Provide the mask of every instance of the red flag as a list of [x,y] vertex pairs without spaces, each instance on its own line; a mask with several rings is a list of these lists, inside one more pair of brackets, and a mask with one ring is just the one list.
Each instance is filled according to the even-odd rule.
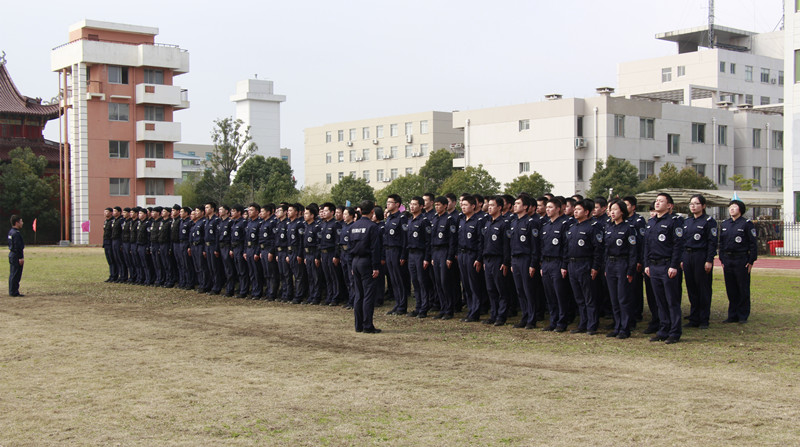
[[33,222],[32,227],[33,231],[36,232],[37,230],[37,218],[35,218]]
[[81,223],[81,228],[83,232],[90,232],[90,221],[88,220]]

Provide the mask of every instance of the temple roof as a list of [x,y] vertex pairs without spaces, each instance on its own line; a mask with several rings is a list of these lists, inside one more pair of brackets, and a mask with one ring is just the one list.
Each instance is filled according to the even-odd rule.
[[42,117],[49,119],[56,119],[59,115],[59,104],[53,104],[51,105],[41,104],[41,98],[33,98],[22,95],[16,87],[6,68],[5,60],[0,58],[0,114],[12,114]]

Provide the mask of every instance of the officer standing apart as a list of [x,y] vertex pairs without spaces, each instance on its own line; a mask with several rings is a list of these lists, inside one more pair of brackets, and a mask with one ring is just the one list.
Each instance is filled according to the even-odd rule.
[[746,323],[750,313],[750,275],[752,267],[757,257],[757,248],[756,229],[751,221],[742,217],[746,210],[744,203],[738,200],[732,200],[729,205],[729,213],[731,217],[722,223],[720,241],[720,259],[723,265],[723,271],[727,294],[729,300],[728,317],[722,323]]
[[11,228],[8,234],[10,272],[9,279],[9,295],[12,297],[23,297],[24,295],[19,293],[19,285],[24,265],[24,241],[20,231],[24,223],[21,217],[17,215],[12,215],[10,219]]
[[651,279],[652,288],[656,299],[659,315],[660,325],[658,331],[649,341],[664,341],[668,344],[678,343],[682,334],[681,325],[681,278],[679,274],[680,264],[684,249],[683,228],[683,219],[671,213],[670,209],[674,203],[672,197],[667,193],[659,193],[654,204],[656,215],[649,220],[646,228],[644,254],[645,272]]
[[360,205],[362,217],[352,224],[350,231],[350,252],[352,257],[353,284],[356,291],[354,303],[355,332],[374,333],[379,333],[382,331],[374,327],[373,320],[374,306],[377,290],[377,279],[379,275],[382,248],[377,225],[371,219],[374,209],[374,202],[365,199]]

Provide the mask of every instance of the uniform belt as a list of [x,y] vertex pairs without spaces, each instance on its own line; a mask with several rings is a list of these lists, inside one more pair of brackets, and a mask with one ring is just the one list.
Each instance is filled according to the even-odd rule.
[[627,257],[617,256],[610,256],[610,254],[607,258],[608,260],[613,261],[618,261],[627,260]]
[[592,260],[592,257],[568,257],[569,261],[588,261]]
[[419,253],[424,252],[424,249],[420,248],[408,248],[409,252],[414,253]]
[[349,250],[349,246],[347,245],[340,245],[340,248],[345,251],[348,251]]
[[391,246],[387,245],[383,246],[387,249],[399,249],[403,247],[401,246],[397,246],[393,245]]
[[240,242],[236,242],[238,243],[232,243],[231,246],[232,248],[236,248],[242,245]]
[[248,248],[249,247],[253,246],[254,243],[252,241],[248,241],[247,244]]
[[514,258],[523,257],[529,257],[532,255],[529,253],[524,253],[520,254],[512,254],[513,259]]
[[474,253],[476,250],[468,248],[459,248],[459,252],[462,253]]
[[334,250],[333,248],[329,248],[327,249],[320,249],[320,252],[325,254],[333,252]]
[[205,242],[206,247],[207,246],[211,246],[212,244],[212,242]]
[[317,249],[314,247],[305,247],[304,249],[305,253],[316,253]]
[[734,252],[724,251],[726,252],[722,252],[727,256],[733,257],[744,256],[748,253],[746,252]]
[[435,250],[440,250],[445,249],[445,250],[449,247],[446,245],[436,245],[431,247]]
[[204,243],[202,242],[192,242],[191,241],[192,245],[199,246],[197,245],[201,245]]
[[259,246],[262,250],[266,248],[267,244],[265,243],[260,244]]
[[560,261],[563,260],[559,257],[547,256],[543,256],[542,259],[544,261]]
[[286,247],[278,247],[276,248],[278,252],[280,252],[284,251],[284,248]]
[[652,258],[649,260],[651,265],[662,265],[667,264],[670,262],[670,258],[658,258],[652,259]]
[[685,251],[690,253],[693,252],[702,252],[707,250],[704,248],[693,248],[687,247],[686,246]]
[[287,249],[288,252],[292,252],[294,251],[294,247],[290,246],[288,246]]

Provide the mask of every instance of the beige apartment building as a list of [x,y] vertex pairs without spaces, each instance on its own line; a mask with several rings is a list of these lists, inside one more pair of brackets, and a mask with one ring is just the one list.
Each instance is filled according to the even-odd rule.
[[336,123],[305,129],[305,185],[322,184],[328,189],[346,176],[366,179],[376,190],[400,176],[418,172],[427,160],[431,152],[443,148],[457,152],[462,150],[464,139],[462,130],[453,128],[453,113],[430,111],[411,114]]

